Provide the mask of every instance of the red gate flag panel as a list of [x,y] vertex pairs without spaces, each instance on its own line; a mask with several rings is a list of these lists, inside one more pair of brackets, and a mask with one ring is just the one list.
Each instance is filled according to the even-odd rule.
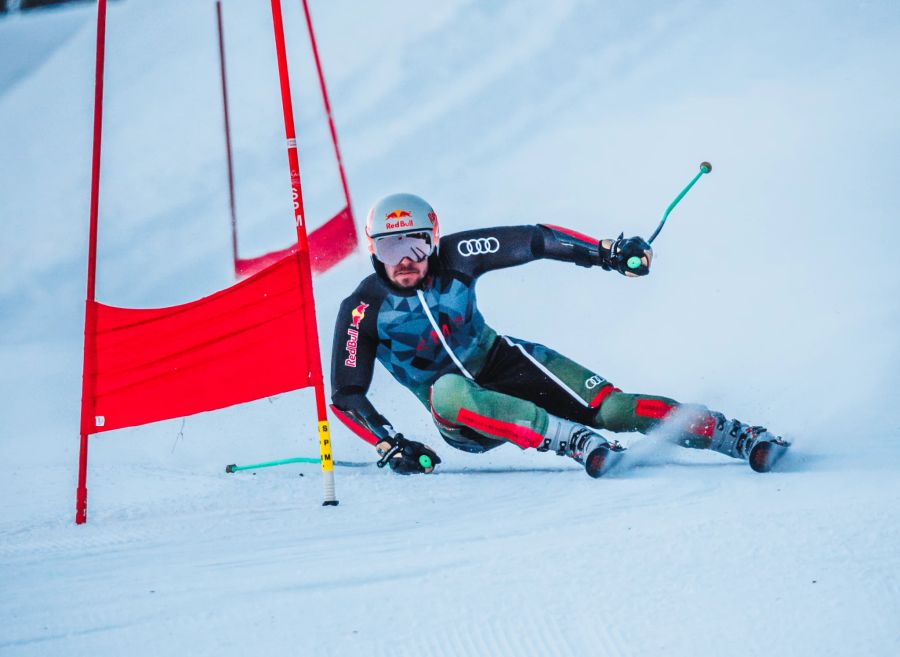
[[346,207],[336,215],[309,234],[309,241],[310,263],[313,273],[322,273],[353,253],[357,249],[358,242],[352,213],[349,207]]
[[299,257],[291,256],[222,291],[187,304],[159,309],[130,309],[113,307],[94,302],[96,313],[96,357],[94,409],[83,410],[82,432],[90,434],[213,410],[308,386],[313,365],[307,355],[304,314],[312,310],[302,292]]
[[[314,273],[322,273],[353,253],[357,246],[358,240],[350,207],[346,207],[308,235],[311,268]],[[236,258],[235,263],[235,273],[239,279],[249,276],[269,266],[287,256],[297,252],[298,246],[295,244],[287,248],[251,258]]]
[[[271,0],[271,6],[298,248],[268,259],[245,272],[248,278],[211,296],[178,306],[154,309],[125,309],[97,303],[95,293],[107,0],[98,0],[93,137],[80,444],[76,496],[76,524],[86,523],[88,438],[91,434],[209,411],[309,386],[315,389],[320,451],[325,487],[325,506],[335,505],[333,466],[313,296],[312,270],[323,271],[353,251],[357,242],[348,192],[327,99],[326,104],[347,207],[308,238],[303,220],[304,210],[280,0]],[[225,108],[231,198],[234,265],[238,272],[237,249],[221,15],[221,3],[217,3],[223,97]],[[313,34],[307,6],[303,3],[312,40]],[[310,257],[309,244],[319,251]]]

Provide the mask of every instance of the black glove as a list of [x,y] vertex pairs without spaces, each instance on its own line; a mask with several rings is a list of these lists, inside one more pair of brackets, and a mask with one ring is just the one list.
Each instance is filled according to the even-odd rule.
[[[377,449],[381,459],[376,463],[379,468],[389,465],[392,471],[399,474],[430,473],[436,465],[441,463],[441,459],[431,448],[421,443],[405,439],[402,434],[398,434],[382,442]],[[390,446],[386,450],[383,446],[384,442]]]
[[624,275],[631,274],[638,276],[648,275],[649,271],[649,264],[644,265],[642,258],[647,256],[647,252],[652,252],[651,245],[642,238],[637,236],[625,239],[622,232],[619,237],[614,241],[609,249],[605,249],[601,244],[599,248],[600,252],[601,267],[606,270],[613,269]]

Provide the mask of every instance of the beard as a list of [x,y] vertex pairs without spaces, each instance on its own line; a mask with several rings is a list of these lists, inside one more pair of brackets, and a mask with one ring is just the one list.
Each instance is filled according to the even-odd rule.
[[420,283],[425,277],[427,270],[420,267],[412,266],[398,266],[389,272],[389,278],[393,284],[406,289],[414,287]]
[[[396,271],[394,275],[395,283],[401,287],[408,288],[413,287],[419,283],[424,276],[416,270],[404,270],[400,271]],[[405,280],[399,280],[401,279],[407,279]]]

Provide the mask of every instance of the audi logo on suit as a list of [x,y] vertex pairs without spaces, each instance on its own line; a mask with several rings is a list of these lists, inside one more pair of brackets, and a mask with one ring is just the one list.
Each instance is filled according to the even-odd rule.
[[495,253],[499,250],[500,244],[499,240],[495,237],[489,236],[489,237],[465,240],[458,242],[457,249],[461,256],[468,257],[473,255],[490,254]]

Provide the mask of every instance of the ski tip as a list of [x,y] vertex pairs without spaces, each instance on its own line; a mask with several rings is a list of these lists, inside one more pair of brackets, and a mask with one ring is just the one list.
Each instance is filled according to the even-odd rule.
[[785,453],[790,445],[790,443],[762,442],[754,447],[749,456],[749,462],[750,466],[755,472],[764,473],[771,471]]
[[609,453],[609,450],[605,448],[598,448],[589,454],[585,462],[585,470],[588,475],[593,478],[600,478],[605,470],[606,458]]
[[584,461],[585,472],[592,478],[599,478],[608,472],[617,463],[625,449],[624,447],[617,443],[610,444],[598,447],[589,453]]

